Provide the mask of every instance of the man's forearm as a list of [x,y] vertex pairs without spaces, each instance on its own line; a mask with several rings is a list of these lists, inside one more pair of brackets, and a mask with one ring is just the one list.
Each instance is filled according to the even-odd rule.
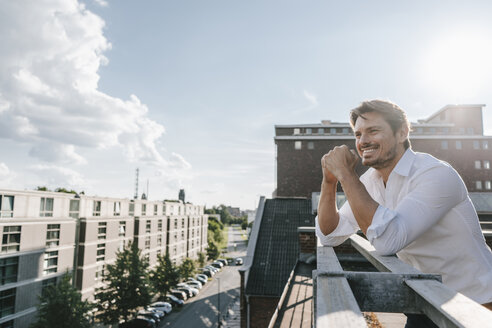
[[369,194],[357,175],[354,173],[350,172],[344,175],[340,180],[343,189],[351,208],[355,218],[361,230],[362,230],[365,235],[369,226],[371,225],[373,217],[379,205]]
[[328,183],[323,181],[321,186],[321,190],[319,202],[318,207],[318,222],[321,232],[326,235],[334,231],[337,226],[339,221],[339,217],[336,202],[336,193],[337,183]]

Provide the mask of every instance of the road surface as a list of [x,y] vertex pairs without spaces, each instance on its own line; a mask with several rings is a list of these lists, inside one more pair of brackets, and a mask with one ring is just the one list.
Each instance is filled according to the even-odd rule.
[[[233,266],[226,266],[205,285],[197,296],[186,301],[184,306],[178,311],[174,311],[162,321],[159,327],[187,328],[192,327],[218,327],[218,305],[220,297],[220,311],[223,318],[228,308],[239,295],[240,277],[237,270],[239,266],[231,265]],[[239,257],[246,255],[246,242],[242,236],[245,232],[238,229],[229,228],[228,243],[228,253],[225,257]]]

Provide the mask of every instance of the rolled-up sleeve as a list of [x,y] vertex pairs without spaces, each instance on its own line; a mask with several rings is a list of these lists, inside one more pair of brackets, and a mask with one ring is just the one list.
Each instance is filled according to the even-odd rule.
[[359,230],[358,225],[347,201],[341,208],[339,212],[339,221],[337,226],[334,231],[327,235],[324,235],[320,229],[318,221],[318,216],[315,220],[316,229],[316,233],[322,245],[327,246],[337,246],[341,244],[353,234]]
[[367,237],[378,253],[384,255],[394,254],[401,250],[438,222],[442,218],[454,207],[466,198],[466,190],[463,182],[455,170],[447,166],[437,166],[425,170],[419,174],[411,181],[410,192],[400,201],[395,209],[379,206],[367,231]]

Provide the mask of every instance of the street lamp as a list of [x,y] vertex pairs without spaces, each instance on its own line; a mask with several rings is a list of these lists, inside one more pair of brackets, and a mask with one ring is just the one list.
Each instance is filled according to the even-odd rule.
[[218,285],[218,316],[217,321],[218,319],[218,323],[217,327],[220,328],[221,326],[221,321],[220,316],[221,318],[220,301],[220,278],[217,277]]

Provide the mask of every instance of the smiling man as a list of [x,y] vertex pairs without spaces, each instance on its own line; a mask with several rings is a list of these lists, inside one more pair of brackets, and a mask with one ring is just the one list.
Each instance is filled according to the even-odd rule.
[[[359,178],[354,167],[359,159],[356,153],[345,145],[336,147],[321,159],[323,178],[316,222],[317,235],[323,245],[332,246],[339,245],[360,228],[379,254],[385,255],[396,254],[403,261],[426,273],[437,273],[442,275],[443,283],[491,309],[492,307],[492,254],[484,239],[476,213],[462,179],[450,165],[427,154],[413,152],[409,140],[410,125],[403,110],[391,102],[379,100],[365,101],[350,112],[350,119],[356,139],[356,148],[363,165],[371,167]],[[436,327],[427,317],[419,315],[408,315],[406,328],[415,327]],[[337,183],[341,184],[348,201],[338,210],[336,204]]]

